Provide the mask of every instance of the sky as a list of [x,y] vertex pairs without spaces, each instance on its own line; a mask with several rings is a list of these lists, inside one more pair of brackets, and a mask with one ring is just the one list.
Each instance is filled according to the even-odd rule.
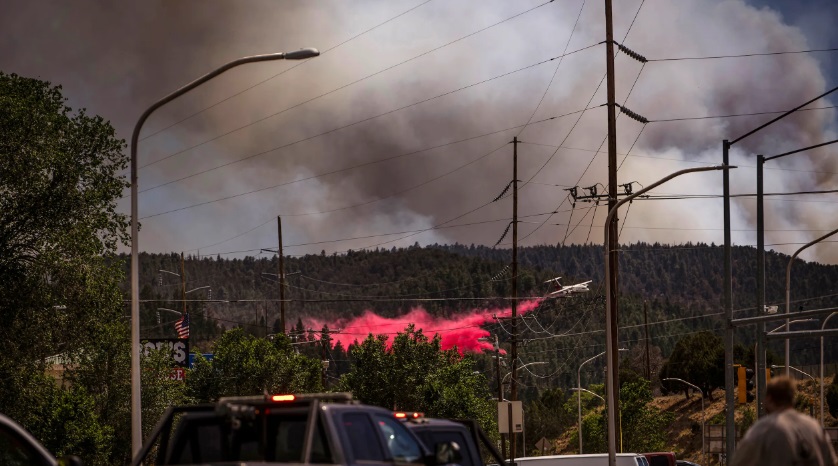
[[[520,246],[601,243],[605,205],[570,199],[567,188],[598,186],[601,194],[607,181],[605,86],[604,6],[602,0],[362,0],[335,2],[305,0],[228,2],[182,1],[5,1],[0,6],[0,71],[60,83],[69,106],[104,116],[127,142],[139,115],[156,100],[227,62],[243,56],[316,47],[322,55],[308,60],[248,64],[227,72],[156,111],[143,127],[139,147],[140,251],[232,256],[271,256],[261,249],[277,247],[277,216],[281,216],[284,251],[288,255],[459,242],[509,247],[512,200],[509,192],[493,203],[512,180],[513,138],[518,137]],[[722,139],[735,139],[773,117],[772,112],[788,110],[835,87],[838,69],[835,51],[692,60],[668,59],[800,51],[838,47],[838,36],[831,24],[838,6],[830,0],[621,0],[614,2],[614,39],[651,61],[644,64],[622,53],[616,57],[616,96],[618,103],[651,121],[646,125],[622,115],[617,119],[619,181],[639,189],[678,169],[720,164]],[[836,189],[836,147],[830,146],[766,163],[765,200],[766,245],[787,254],[835,228],[835,194],[789,194]],[[721,172],[685,175],[651,192],[660,199],[637,200],[621,211],[621,242],[723,243]],[[836,113],[829,98],[733,145],[732,194],[755,193],[756,154],[771,155],[836,139]],[[732,204],[734,245],[755,245],[755,199],[741,195]],[[808,260],[838,264],[838,247],[826,241],[801,255]],[[128,190],[118,209],[129,212]]]

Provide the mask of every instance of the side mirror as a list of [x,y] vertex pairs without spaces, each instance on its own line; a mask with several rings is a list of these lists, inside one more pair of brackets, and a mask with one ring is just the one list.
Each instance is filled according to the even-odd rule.
[[79,457],[74,455],[69,455],[71,456],[66,456],[59,458],[57,462],[59,466],[83,466],[83,461]]
[[453,442],[440,443],[436,444],[435,451],[435,460],[437,465],[443,465],[455,463],[459,463],[462,459],[462,455],[460,446],[457,443],[452,441]]

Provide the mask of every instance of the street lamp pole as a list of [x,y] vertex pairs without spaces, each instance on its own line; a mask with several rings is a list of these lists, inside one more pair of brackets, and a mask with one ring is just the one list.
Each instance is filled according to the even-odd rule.
[[705,442],[706,414],[704,408],[704,395],[702,390],[697,386],[693,384],[679,378],[664,378],[663,381],[675,381],[683,383],[699,391],[701,398],[702,422],[702,453],[704,457],[704,463],[709,464],[705,447]]
[[[797,256],[804,250],[813,245],[818,243],[835,234],[838,233],[838,228],[825,235],[808,243],[797,250],[791,257],[787,265],[786,274],[786,295],[785,310],[787,317],[790,313],[790,278],[792,265]],[[790,362],[790,341],[787,336],[785,339],[785,368],[786,376],[789,376]],[[786,318],[786,324],[788,325],[790,319]],[[820,340],[824,340],[822,336]]]
[[574,387],[569,390],[574,391],[582,393],[580,392],[585,392],[589,394],[594,396],[604,402],[606,401],[603,397],[592,391],[584,388],[578,387]]
[[[581,402],[581,391],[577,391],[578,407],[578,422],[577,426],[579,439],[579,454],[583,453],[582,425]],[[607,353],[603,352],[588,359],[581,363],[578,369],[577,374],[577,387],[584,391],[588,391],[581,388],[581,370],[584,365],[606,354]],[[618,350],[621,351],[628,351],[624,347]]]
[[[717,170],[727,170],[737,167],[728,165],[717,166],[699,167],[677,171],[628,196],[617,202],[610,210],[605,221],[604,234],[605,291],[606,297],[606,357],[608,361],[615,361],[616,339],[612,333],[616,331],[616,325],[611,326],[612,322],[616,322],[617,312],[616,290],[611,288],[611,273],[609,260],[610,252],[610,226],[613,218],[620,206],[655,188],[676,177],[690,173]],[[617,364],[609,364],[606,380],[608,427],[608,465],[616,466],[616,438],[617,410],[618,396],[615,381],[619,369]],[[612,310],[612,301],[614,305]]]
[[[791,366],[787,366],[788,368],[797,372],[809,378],[814,382],[816,382],[815,378],[811,375],[804,371],[796,367]],[[784,368],[784,366],[775,365],[771,365],[771,368],[774,369]]]
[[142,446],[141,403],[140,348],[139,295],[138,234],[139,229],[138,214],[138,172],[137,149],[140,131],[144,123],[155,110],[178,97],[230,69],[244,64],[283,59],[305,59],[318,56],[320,52],[312,47],[292,52],[267,54],[244,57],[234,60],[204,75],[157,101],[144,111],[137,122],[132,133],[130,154],[131,218],[131,332],[132,351],[131,366],[132,456],[137,454]]
[[[819,373],[820,377],[820,416],[821,426],[824,427],[824,338],[822,335],[820,338],[820,369]],[[821,330],[824,330],[826,325],[830,318],[838,313],[838,312],[834,312],[825,318],[821,327]]]

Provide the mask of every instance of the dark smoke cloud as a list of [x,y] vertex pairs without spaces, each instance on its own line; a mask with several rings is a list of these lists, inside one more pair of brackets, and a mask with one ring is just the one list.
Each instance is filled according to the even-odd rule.
[[[143,194],[140,215],[153,214],[418,150],[561,114],[604,103],[604,49],[600,46],[565,58],[554,78],[554,61],[402,110],[394,110],[559,55],[564,49],[582,1],[553,3],[336,92],[330,91],[542,3],[540,2],[432,2],[142,143],[143,164],[182,150],[186,152],[142,171],[140,187],[148,187],[265,151],[265,155]],[[73,104],[110,118],[126,139],[135,118],[149,102],[216,66],[238,56],[308,46],[325,49],[421,3],[371,1],[344,3],[284,2],[213,3],[197,2],[6,2],[4,8],[14,13],[0,18],[0,69],[62,83]],[[510,131],[144,221],[143,249],[158,250],[201,248],[207,253],[268,247],[275,243],[274,217],[282,213],[286,244],[291,244],[428,228],[489,202],[511,179],[511,146],[502,147],[520,130]],[[820,61],[805,55],[646,64],[634,86],[641,65],[622,54],[617,60],[617,98],[629,108],[651,119],[786,110],[822,92],[827,87]],[[808,38],[771,9],[757,9],[739,0],[647,0],[624,43],[651,58],[809,49]],[[605,154],[597,154],[605,137],[604,107],[583,114],[531,125],[519,134],[526,143],[519,147],[520,180],[534,180],[520,191],[522,215],[569,209],[562,187],[606,182]],[[771,117],[756,117],[649,124],[621,167],[619,179],[647,184],[672,171],[701,163],[720,163],[720,140],[742,134]],[[636,202],[626,214],[622,241],[721,241],[720,200]],[[735,146],[735,191],[754,192],[754,153],[770,154],[835,138],[834,111],[807,111]],[[147,124],[146,135],[297,64],[279,62],[232,71],[166,107]],[[791,191],[834,187],[835,160],[831,148],[775,162],[767,168],[767,191]],[[773,231],[766,242],[806,242],[830,227],[830,204],[770,201],[765,220]],[[443,242],[495,244],[510,217],[510,199],[503,199],[457,221],[500,220],[495,223],[425,233],[383,246]],[[571,230],[568,242],[600,241],[604,211],[600,208],[575,229],[564,226],[582,220],[585,211],[562,212],[529,237],[539,223],[521,223],[526,244],[556,244]],[[586,3],[568,51],[600,42],[603,36],[602,2]],[[659,190],[663,193],[720,193],[720,175],[694,175]],[[753,244],[754,201],[744,198],[735,207],[736,243]],[[397,236],[290,248],[290,254],[369,247]],[[615,2],[615,38],[623,40],[640,0]],[[619,152],[627,152],[641,127],[623,116],[618,120]],[[281,149],[271,149],[389,111],[393,113]],[[837,254],[821,247],[808,257],[833,262]],[[249,123],[255,124],[190,150],[184,150]],[[416,189],[406,190],[465,165],[459,170]],[[322,94],[328,95],[292,110],[281,111]],[[211,245],[252,230],[233,240]]]

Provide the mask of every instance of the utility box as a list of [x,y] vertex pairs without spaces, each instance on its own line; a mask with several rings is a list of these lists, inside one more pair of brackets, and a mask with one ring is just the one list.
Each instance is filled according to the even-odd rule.
[[521,401],[503,401],[498,403],[498,423],[499,433],[508,434],[509,432],[510,406],[511,408],[512,429],[513,433],[523,433],[523,407]]

